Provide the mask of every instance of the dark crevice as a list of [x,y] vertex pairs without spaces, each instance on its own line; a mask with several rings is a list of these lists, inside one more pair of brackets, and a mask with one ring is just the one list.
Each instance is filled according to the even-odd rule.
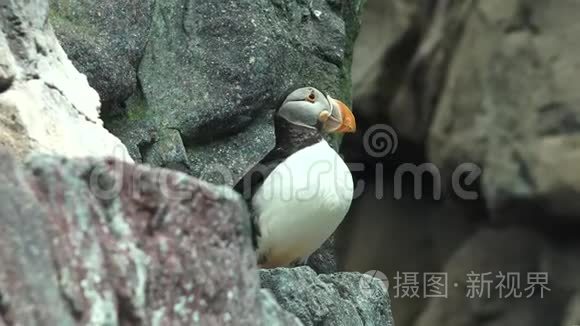
[[[389,48],[383,57],[375,94],[355,98],[353,106],[357,112],[357,133],[343,138],[341,150],[350,166],[357,166],[357,170],[351,170],[355,185],[364,184],[363,194],[354,199],[352,205],[353,209],[346,219],[339,232],[339,243],[349,243],[356,240],[357,229],[375,228],[380,216],[370,208],[366,209],[359,205],[372,205],[394,207],[397,215],[399,209],[404,210],[410,215],[431,211],[435,214],[460,211],[470,213],[462,221],[470,229],[476,225],[490,223],[483,194],[481,173],[473,180],[474,174],[465,173],[459,175],[458,185],[463,192],[455,191],[458,186],[453,184],[452,172],[457,170],[455,166],[437,166],[431,171],[426,164],[422,174],[417,173],[423,164],[431,163],[427,148],[428,132],[447,81],[450,68],[464,32],[466,20],[471,16],[475,4],[466,4],[443,0],[439,1],[423,1],[410,26]],[[379,158],[372,157],[365,149],[365,132],[380,123],[393,127],[398,143],[397,150]],[[400,111],[407,115],[410,125],[397,129]],[[402,165],[409,165],[412,171],[405,174],[397,173]],[[433,247],[433,238],[424,238],[425,247]],[[348,249],[338,254],[344,259],[352,254]],[[433,218],[426,213],[422,218],[427,223]],[[462,196],[466,191],[475,198]],[[398,221],[398,217],[394,217],[392,221]]]
[[[237,117],[233,117],[220,119],[215,119],[196,129],[195,133],[182,137],[183,142],[185,147],[199,145],[206,145],[214,142],[218,140],[227,138],[235,135],[247,129],[247,128],[255,120],[253,114],[247,115],[238,115]],[[219,128],[225,125],[235,125],[235,128],[227,129]]]
[[340,0],[326,0],[326,1],[331,9],[338,13],[342,11],[343,7],[347,5],[347,4],[350,5],[350,3],[348,2],[344,2]]
[[539,135],[544,136],[554,136],[580,133],[580,111],[576,109],[573,105],[563,102],[551,102],[541,106],[538,110],[539,114],[538,118],[539,124]]
[[[462,13],[470,11],[472,7],[453,6],[449,1],[433,1],[431,6],[418,18],[418,22],[414,24],[419,39],[416,44],[406,66],[401,74],[401,78],[397,83],[398,87],[395,91],[395,98],[391,101],[391,105],[402,105],[397,102],[400,95],[403,101],[413,101],[410,109],[414,109],[414,129],[426,133],[430,125],[441,96],[441,91],[445,86],[450,65],[453,59],[457,45],[462,36],[467,15]],[[427,135],[423,134],[418,137],[423,142]],[[462,16],[462,19],[454,18],[454,16]]]
[[[129,61],[134,68],[137,81],[137,83],[140,83],[139,76],[139,69],[142,61],[145,56],[150,40],[152,39],[151,34],[153,21],[153,17],[155,14],[157,4],[157,0],[152,0],[150,6],[149,11],[150,19],[148,19],[147,26],[145,26],[147,33],[145,33],[143,44],[141,48],[141,51],[130,56],[129,57]],[[141,87],[138,84],[137,87]]]
[[382,85],[381,90],[384,91],[377,95],[376,101],[379,103],[389,103],[392,99],[405,78],[406,71],[415,52],[420,43],[421,37],[420,31],[417,26],[414,26],[406,31],[404,35],[394,44],[386,54],[383,60],[383,73],[379,79],[378,84]]
[[35,48],[37,52],[38,53],[43,56],[47,56],[48,54],[47,49],[44,48],[38,41],[39,40],[35,40]]
[[453,59],[454,51],[463,33],[467,13],[474,8],[472,6],[456,5],[448,1],[430,1],[422,4],[421,9],[414,18],[414,22],[405,32],[398,41],[393,44],[383,58],[382,73],[377,82],[381,86],[379,91],[370,98],[366,110],[373,110],[372,117],[368,117],[370,121],[391,124],[391,114],[393,110],[406,109],[414,121],[413,129],[421,133],[414,140],[419,144],[424,142],[430,125],[441,96],[441,91],[446,83],[449,66]]
[[508,25],[505,29],[505,33],[514,33],[524,31],[530,32],[532,35],[536,35],[540,34],[540,30],[537,24],[533,20],[533,11],[530,4],[522,3],[518,9],[517,15],[514,22]]
[[514,162],[516,162],[518,166],[518,174],[519,178],[525,182],[527,186],[534,190],[537,187],[534,176],[533,176],[529,166],[526,159],[519,152],[515,151],[513,155]]
[[[61,272],[62,269],[60,264],[57,259],[54,255],[51,255],[52,267],[57,275],[59,287],[58,288],[59,295],[71,314],[75,321],[80,322],[83,318],[83,314],[82,307],[78,307],[75,303],[73,298],[72,298],[63,290],[61,281],[62,277]],[[56,248],[52,248],[52,251],[56,250]]]
[[539,197],[531,198],[516,198],[513,196],[495,204],[497,206],[491,213],[489,226],[493,228],[502,229],[513,227],[521,228],[542,234],[552,243],[566,245],[577,242],[578,237],[576,228],[570,228],[570,223],[576,222],[576,216],[565,216],[551,213],[546,209],[547,205],[548,199]]
[[[239,114],[235,116],[228,116],[218,117],[209,121],[201,126],[196,128],[194,132],[185,133],[181,133],[183,143],[185,147],[206,145],[235,135],[245,130],[257,120],[262,118],[266,115],[269,115],[268,110],[268,104],[264,102],[262,110],[256,110],[243,114]],[[233,127],[226,129],[222,126],[228,126],[228,125]],[[243,107],[243,102],[238,106]],[[246,99],[244,102],[252,100]],[[256,103],[261,103],[259,99]]]
[[9,304],[6,300],[4,295],[0,292],[0,320],[2,320],[6,326],[11,326],[14,324],[9,316],[10,310]]
[[155,210],[149,210],[152,216],[147,225],[146,230],[146,234],[151,237],[155,236],[156,231],[161,230],[167,216],[170,210],[170,208],[166,205],[164,205]]
[[79,322],[82,321],[83,317],[83,312],[76,307],[72,299],[61,291],[61,296],[63,300],[68,308],[68,310],[71,314],[75,321]]
[[117,292],[116,294],[117,304],[117,315],[120,325],[143,325],[143,321],[136,312],[135,306],[131,298],[125,295],[121,294]]
[[182,11],[180,26],[184,35],[188,38],[190,38],[191,37],[193,33],[187,28],[186,24],[188,17],[189,12],[192,10],[189,5],[190,1],[186,0],[183,0],[183,1],[181,6],[183,10]]
[[2,93],[6,91],[11,87],[14,82],[14,78],[15,77],[11,76],[7,78],[0,78],[0,93]]
[[154,138],[148,140],[144,140],[137,144],[138,150],[141,157],[142,162],[145,163],[145,159],[151,151],[152,147],[152,146],[158,141]]

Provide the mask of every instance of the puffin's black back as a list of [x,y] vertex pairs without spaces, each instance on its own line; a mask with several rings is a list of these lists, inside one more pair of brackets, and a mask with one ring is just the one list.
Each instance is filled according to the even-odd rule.
[[274,168],[292,154],[304,148],[315,144],[321,141],[323,137],[318,130],[292,124],[281,118],[276,118],[275,127],[276,147],[271,151],[243,177],[234,187],[236,191],[243,195],[244,199],[251,200],[255,193]]

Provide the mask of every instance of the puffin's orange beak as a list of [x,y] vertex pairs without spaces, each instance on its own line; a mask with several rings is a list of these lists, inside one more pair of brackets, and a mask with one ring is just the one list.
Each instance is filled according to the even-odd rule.
[[353,114],[351,110],[342,102],[336,99],[332,99],[339,110],[341,118],[340,125],[332,132],[347,133],[354,133],[356,130],[356,122]]

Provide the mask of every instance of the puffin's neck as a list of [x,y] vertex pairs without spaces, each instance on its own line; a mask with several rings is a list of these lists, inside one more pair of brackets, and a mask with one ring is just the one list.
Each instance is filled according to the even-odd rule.
[[278,118],[275,122],[276,145],[278,149],[283,150],[288,156],[303,148],[316,144],[323,140],[321,133],[318,130],[292,124],[282,118]]

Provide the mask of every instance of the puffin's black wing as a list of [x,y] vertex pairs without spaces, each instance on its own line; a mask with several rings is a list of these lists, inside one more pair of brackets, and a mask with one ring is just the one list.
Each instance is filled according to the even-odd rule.
[[234,190],[241,194],[250,210],[251,224],[253,236],[252,237],[254,248],[257,248],[257,241],[261,234],[258,225],[258,217],[253,210],[252,205],[252,199],[259,188],[260,188],[264,181],[277,166],[287,158],[286,152],[277,147],[266,155],[262,160],[246,173],[234,187]]
[[285,160],[287,156],[278,148],[276,148],[270,152],[258,163],[247,172],[238,182],[234,187],[234,190],[241,194],[244,199],[250,204],[253,197],[256,192],[261,186],[263,182],[278,165]]

